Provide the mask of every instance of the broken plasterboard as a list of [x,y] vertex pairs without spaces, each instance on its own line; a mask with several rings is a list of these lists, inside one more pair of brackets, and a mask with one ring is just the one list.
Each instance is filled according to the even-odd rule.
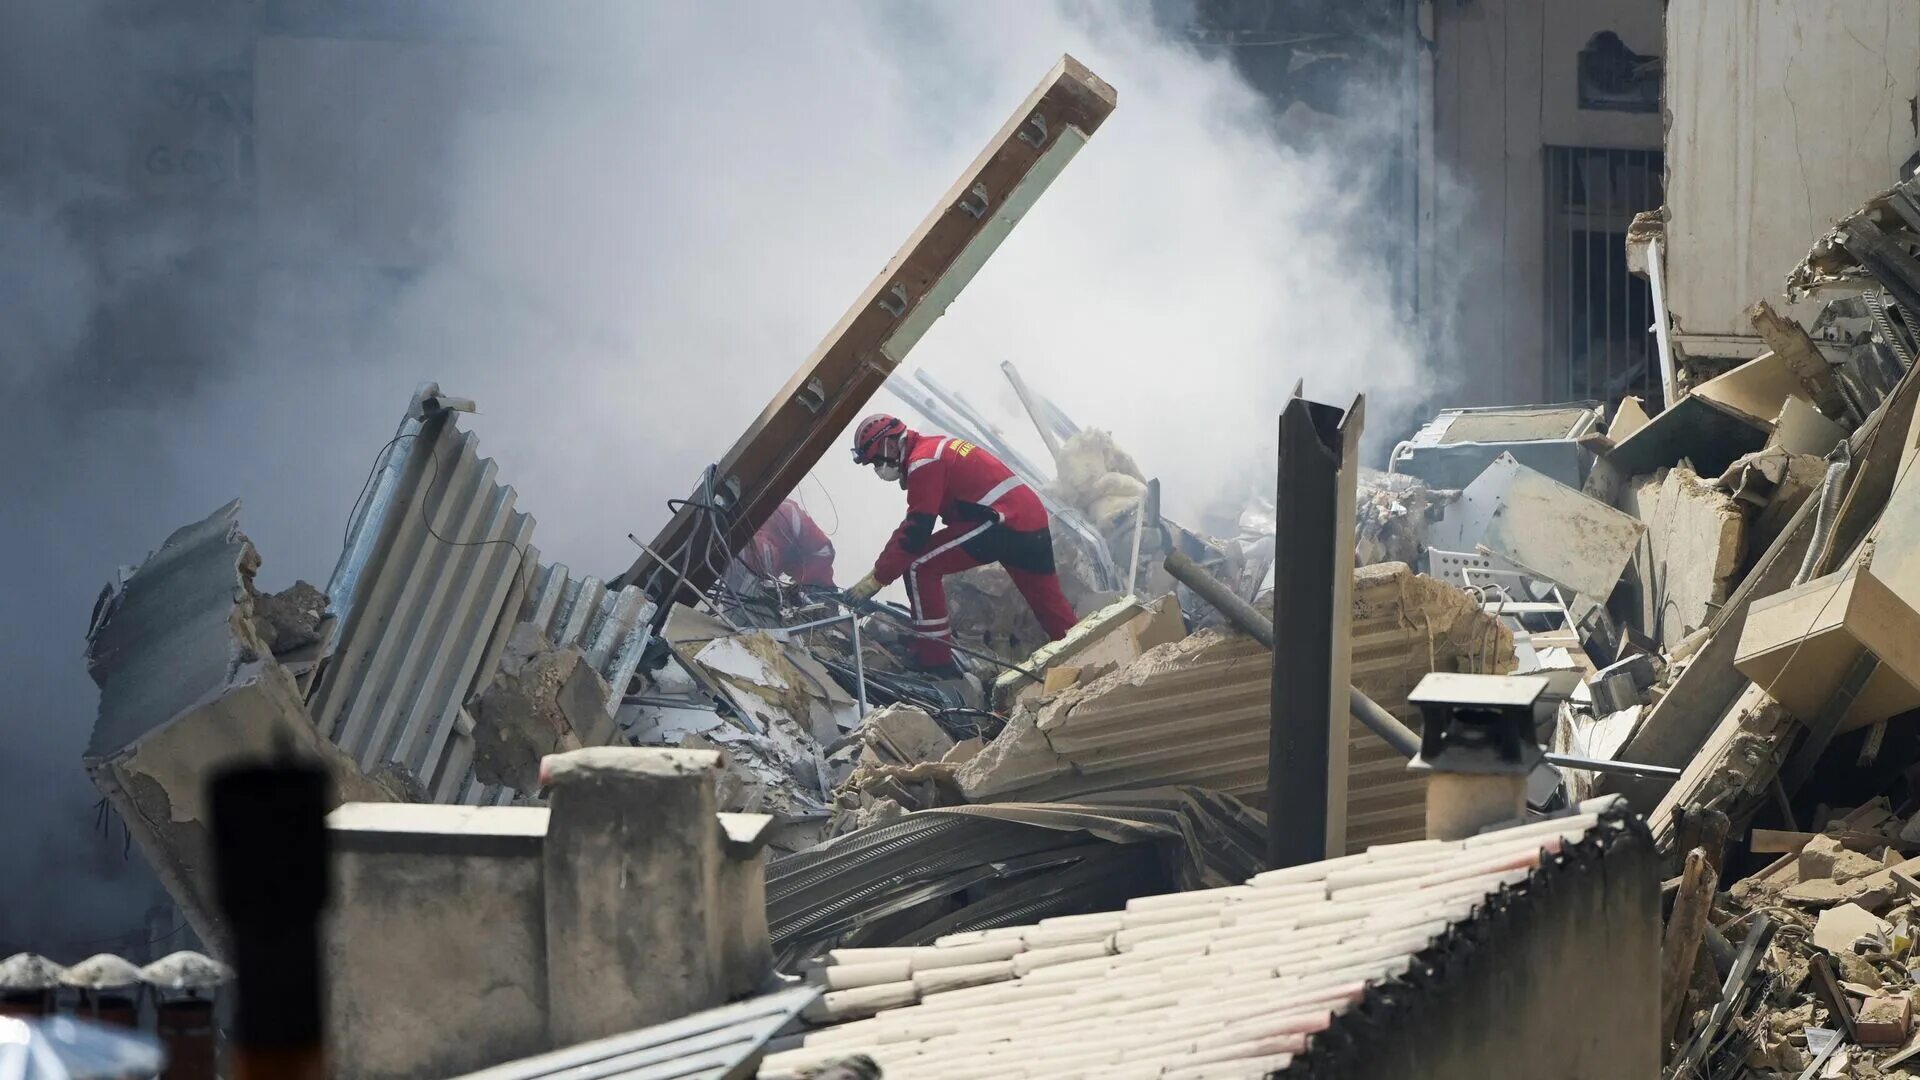
[[1428,534],[1434,546],[1453,551],[1473,551],[1482,547],[1535,575],[1546,578],[1600,603],[1607,600],[1646,528],[1640,521],[1519,463],[1505,453],[1474,480]]
[[1608,426],[1607,434],[1611,441],[1617,444],[1630,436],[1648,423],[1650,418],[1646,412],[1640,397],[1628,396],[1623,398]]
[[1782,357],[1769,351],[1695,387],[1690,394],[1712,401],[1759,423],[1771,427],[1772,418],[1779,415],[1785,400],[1806,394],[1802,384]]

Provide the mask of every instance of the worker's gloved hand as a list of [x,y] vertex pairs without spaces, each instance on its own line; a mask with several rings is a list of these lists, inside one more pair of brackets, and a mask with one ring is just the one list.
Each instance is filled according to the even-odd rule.
[[870,573],[847,590],[847,595],[857,601],[869,600],[879,592],[882,586],[877,580],[874,574]]

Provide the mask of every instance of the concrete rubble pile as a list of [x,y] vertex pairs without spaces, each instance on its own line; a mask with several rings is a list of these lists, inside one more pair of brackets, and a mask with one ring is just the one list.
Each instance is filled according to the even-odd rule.
[[[1578,794],[1617,790],[1644,812],[1665,861],[1661,1026],[1667,1075],[1738,1077],[1920,1076],[1920,1039],[1912,1028],[1916,876],[1920,846],[1920,652],[1920,489],[1907,474],[1915,451],[1915,331],[1920,328],[1920,263],[1909,252],[1920,236],[1920,185],[1908,180],[1839,222],[1790,277],[1788,299],[1818,313],[1805,326],[1761,301],[1749,313],[1769,351],[1711,376],[1690,375],[1684,355],[1676,359],[1675,382],[1687,387],[1673,406],[1650,415],[1632,401],[1583,443],[1595,456],[1580,492],[1588,500],[1625,513],[1641,528],[1611,594],[1566,606],[1581,647],[1569,654],[1582,679],[1559,709],[1554,746],[1582,757],[1664,767],[1678,775],[1639,775],[1628,769],[1574,775]],[[1512,529],[1493,529],[1478,550],[1505,554],[1524,577],[1546,557]],[[1642,220],[1629,244],[1659,239],[1660,221]],[[1599,548],[1576,552],[1598,569]]]

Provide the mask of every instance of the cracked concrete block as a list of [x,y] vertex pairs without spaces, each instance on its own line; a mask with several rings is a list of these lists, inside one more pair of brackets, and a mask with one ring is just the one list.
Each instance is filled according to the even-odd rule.
[[535,624],[522,622],[512,630],[492,682],[474,698],[469,708],[474,720],[474,770],[481,781],[528,791],[536,786],[542,756],[612,742],[618,730],[605,705],[611,692],[604,678],[587,662],[583,651],[571,646],[555,648]]
[[862,723],[861,738],[884,758],[903,764],[940,761],[954,747],[954,740],[930,715],[909,705],[897,704],[874,711]]
[[275,656],[320,643],[319,629],[329,598],[308,582],[302,580],[287,589],[275,594],[258,594],[253,597],[253,620],[255,631]]
[[101,688],[100,711],[83,759],[88,773],[124,821],[130,835],[197,933],[216,956],[231,956],[227,930],[214,893],[206,783],[215,772],[233,763],[275,755],[310,759],[330,776],[335,801],[390,802],[395,795],[363,774],[349,758],[317,733],[293,677],[277,663],[256,630],[252,579],[260,558],[238,525],[238,501],[175,533],[96,609],[87,654],[89,671]]
[[1633,559],[1640,603],[1640,626],[1669,649],[1709,622],[1734,589],[1746,547],[1746,514],[1740,502],[1684,467],[1675,467],[1636,483],[1628,495],[1628,509],[1648,526]]

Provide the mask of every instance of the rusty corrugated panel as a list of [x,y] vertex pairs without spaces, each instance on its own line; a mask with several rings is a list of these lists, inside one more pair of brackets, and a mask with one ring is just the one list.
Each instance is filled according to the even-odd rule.
[[635,589],[612,594],[595,579],[572,580],[565,566],[542,566],[531,542],[535,520],[515,508],[515,490],[496,481],[496,463],[479,455],[477,436],[458,428],[458,415],[472,404],[445,397],[433,383],[418,388],[393,439],[384,449],[351,523],[341,557],[328,584],[330,640],[307,702],[318,729],[353,757],[363,770],[397,779],[423,799],[440,802],[506,803],[513,791],[480,784],[471,776],[472,736],[463,703],[492,676],[509,632],[523,618],[537,622],[555,644],[579,645],[614,688],[607,707],[612,714],[644,646],[645,599]]
[[[1113,789],[1162,784],[1193,784],[1262,806],[1266,783],[1271,659],[1265,648],[1249,638],[1205,632],[1152,652],[1070,700],[1040,712],[1037,726],[1060,761],[977,795],[987,799],[1065,799]],[[1512,667],[1512,636],[1460,591],[1399,564],[1382,564],[1357,570],[1353,594],[1352,683],[1417,731],[1420,717],[1405,699],[1421,676],[1433,670],[1503,673]],[[1424,784],[1405,769],[1405,760],[1356,720],[1350,724],[1347,850],[1420,837],[1424,832]]]

